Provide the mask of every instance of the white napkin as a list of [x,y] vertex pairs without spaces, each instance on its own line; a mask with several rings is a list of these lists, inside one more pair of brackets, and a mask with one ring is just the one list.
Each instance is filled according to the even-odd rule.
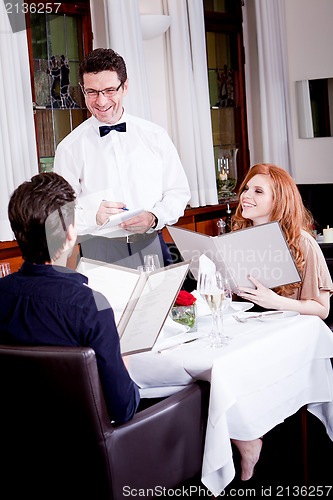
[[[197,290],[201,293],[216,293],[220,292],[220,291],[216,284],[215,274],[216,272],[216,267],[213,261],[209,259],[206,255],[202,254],[199,259],[199,266],[197,286]],[[207,276],[206,280],[200,285],[201,276],[205,275]],[[204,288],[200,289],[200,286]]]
[[190,293],[197,299],[195,303],[196,305],[196,314],[199,318],[199,316],[203,316],[210,315],[211,311],[206,301],[200,294],[198,290],[194,290]]
[[201,274],[206,274],[215,273],[216,271],[216,267],[213,261],[210,259],[204,254],[202,254],[199,259],[199,263],[198,280],[199,280],[200,273]]
[[175,321],[169,316],[167,316],[166,320],[163,326],[163,328],[160,334],[159,339],[171,337],[178,335],[182,333],[186,333],[189,329],[189,327]]

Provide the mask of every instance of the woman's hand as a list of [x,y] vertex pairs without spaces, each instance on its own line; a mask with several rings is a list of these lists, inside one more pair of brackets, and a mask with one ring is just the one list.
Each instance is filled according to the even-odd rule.
[[279,309],[281,297],[261,283],[255,278],[251,276],[248,276],[248,279],[255,285],[255,289],[247,287],[239,287],[239,291],[238,294],[239,296],[260,306],[267,309]]
[[301,314],[318,316],[324,320],[328,315],[330,307],[330,292],[325,290],[320,290],[319,296],[314,299],[301,299],[299,300],[279,295],[265,286],[252,276],[247,277],[256,287],[255,289],[244,287],[239,287],[239,296],[260,306],[267,309],[285,310],[298,312]]

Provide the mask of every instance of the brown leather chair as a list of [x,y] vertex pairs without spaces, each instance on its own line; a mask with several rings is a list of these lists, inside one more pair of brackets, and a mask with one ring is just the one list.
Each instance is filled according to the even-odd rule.
[[44,346],[36,347],[0,345],[0,429],[0,492],[1,498],[66,499],[83,499],[104,500],[130,498],[149,488],[157,492],[177,486],[200,472],[207,414],[209,387],[207,383],[195,383],[158,403],[138,413],[127,423],[117,426],[110,424],[100,383],[94,351],[90,348]]

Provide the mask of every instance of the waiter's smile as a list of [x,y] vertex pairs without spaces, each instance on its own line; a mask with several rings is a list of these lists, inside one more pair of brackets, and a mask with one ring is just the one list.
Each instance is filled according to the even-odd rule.
[[[122,83],[119,79],[116,71],[104,71],[96,73],[85,73],[83,76],[83,85],[84,89],[95,90],[99,92],[97,96],[93,97],[85,96],[86,105],[91,114],[98,120],[111,125],[117,122],[121,118],[123,111],[123,99],[127,93],[128,85],[128,80]],[[107,97],[101,92],[108,89],[114,89],[115,93],[111,97]]]

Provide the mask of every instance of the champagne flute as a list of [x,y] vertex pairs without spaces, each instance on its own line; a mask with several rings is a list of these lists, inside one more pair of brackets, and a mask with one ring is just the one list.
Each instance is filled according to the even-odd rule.
[[216,348],[226,345],[229,338],[224,334],[223,321],[223,311],[231,301],[231,290],[228,281],[223,278],[219,272],[213,272],[208,274],[202,274],[199,278],[199,293],[203,295],[212,313],[213,325],[213,338],[210,345],[211,347]]
[[[205,272],[203,273],[199,273],[197,284],[197,289],[203,299],[206,301],[205,293],[208,287],[209,275],[209,274]],[[211,329],[207,336],[212,341],[215,337],[214,331],[215,330]]]

